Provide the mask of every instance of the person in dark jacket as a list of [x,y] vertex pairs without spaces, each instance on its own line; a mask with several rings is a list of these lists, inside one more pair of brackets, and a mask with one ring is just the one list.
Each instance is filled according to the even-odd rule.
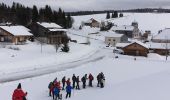
[[75,74],[73,74],[72,78],[73,86],[72,84],[73,90],[75,88],[76,78]]
[[57,76],[53,81],[54,85],[57,81]]
[[84,75],[81,80],[83,84],[83,88],[87,87],[86,86],[86,77]]
[[94,79],[94,78],[90,72],[88,79],[89,79],[89,86],[92,87],[93,87],[92,82]]
[[100,76],[100,72],[97,76],[97,87],[99,87],[101,79]]
[[19,83],[17,89],[15,89],[12,96],[12,100],[26,100],[26,98],[27,92],[24,93],[22,89],[21,88],[21,83]]
[[80,90],[79,84],[80,80],[79,81],[79,76],[77,76],[76,81],[76,89]]
[[63,85],[62,90],[66,89],[65,88],[66,79],[65,75],[62,79],[62,83]]
[[51,96],[52,90],[53,85],[54,86],[53,82],[50,82],[48,86],[49,90],[49,96]]
[[100,74],[100,87],[103,88],[104,87],[105,77],[102,71]]
[[70,84],[66,86],[66,93],[67,91],[66,96],[66,100],[69,95],[69,99],[71,96],[71,92],[73,88],[73,86],[72,88]]

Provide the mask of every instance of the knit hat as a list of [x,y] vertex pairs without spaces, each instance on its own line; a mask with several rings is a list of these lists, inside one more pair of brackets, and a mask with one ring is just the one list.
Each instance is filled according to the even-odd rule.
[[19,83],[17,89],[21,89],[21,83]]

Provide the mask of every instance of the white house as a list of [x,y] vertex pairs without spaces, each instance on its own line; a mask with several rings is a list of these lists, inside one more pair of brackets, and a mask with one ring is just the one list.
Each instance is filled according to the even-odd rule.
[[127,42],[128,40],[127,36],[123,34],[119,34],[111,31],[107,32],[101,32],[101,33],[105,38],[105,43],[108,45],[114,46],[118,43]]

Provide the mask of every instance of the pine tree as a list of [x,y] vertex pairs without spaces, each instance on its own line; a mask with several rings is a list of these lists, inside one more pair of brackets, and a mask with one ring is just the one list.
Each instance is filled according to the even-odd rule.
[[116,11],[114,11],[114,18],[117,18],[118,16],[118,12]]
[[34,4],[32,11],[32,22],[37,22],[38,20],[38,15],[39,17],[38,11],[36,6]]
[[108,10],[106,17],[106,19],[110,19],[110,14]]

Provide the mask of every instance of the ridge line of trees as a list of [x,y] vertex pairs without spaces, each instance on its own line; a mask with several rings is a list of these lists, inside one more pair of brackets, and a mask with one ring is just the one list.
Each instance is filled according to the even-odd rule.
[[35,4],[31,9],[30,7],[26,7],[23,5],[22,4],[13,2],[12,6],[8,6],[5,4],[4,3],[0,3],[0,22],[3,23],[8,22],[12,22],[13,24],[17,24],[27,26],[31,23],[34,22],[54,22],[60,25],[65,28],[71,28],[72,26],[73,20],[70,14],[71,13],[67,13],[67,15],[60,7],[58,11],[54,10],[52,10],[50,6],[47,5],[43,8],[38,9]]

